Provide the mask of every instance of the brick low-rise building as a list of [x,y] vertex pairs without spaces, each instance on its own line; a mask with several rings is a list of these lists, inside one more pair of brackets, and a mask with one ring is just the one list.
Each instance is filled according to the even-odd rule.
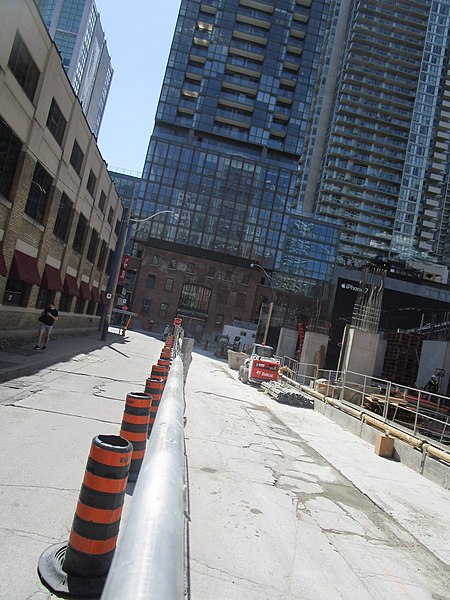
[[57,49],[50,37],[33,0],[7,0],[0,4],[0,21],[3,27],[0,42],[0,337],[3,341],[36,331],[38,316],[45,304],[52,300],[59,308],[61,317],[56,330],[95,328],[99,323],[101,306],[106,300],[106,291],[123,210],[122,205],[78,100],[67,77]]

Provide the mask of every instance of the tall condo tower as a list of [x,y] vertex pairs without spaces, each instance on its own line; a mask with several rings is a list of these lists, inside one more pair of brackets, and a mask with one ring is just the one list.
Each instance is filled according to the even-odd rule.
[[382,0],[370,1],[342,0],[333,6],[333,35],[323,52],[324,75],[321,79],[314,109],[313,126],[309,130],[305,151],[301,161],[300,202],[305,208],[342,225],[342,235],[337,262],[343,265],[355,265],[376,257],[414,264],[422,261],[450,266],[449,239],[450,90],[449,67],[450,0]]
[[88,122],[94,135],[98,136],[111,83],[113,72],[99,13],[96,8],[94,0],[35,0],[45,23],[61,55],[63,65],[82,106]]

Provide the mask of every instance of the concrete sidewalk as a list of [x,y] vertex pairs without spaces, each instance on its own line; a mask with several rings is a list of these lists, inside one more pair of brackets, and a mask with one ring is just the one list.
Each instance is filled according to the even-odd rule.
[[[3,458],[0,464],[0,596],[2,600],[48,599],[54,597],[40,582],[37,572],[38,558],[44,550],[56,543],[67,541],[71,528],[92,439],[98,435],[119,435],[126,397],[129,392],[142,392],[152,367],[159,357],[164,342],[130,330],[124,339],[114,328],[104,343],[96,335],[52,340],[45,353],[24,347],[1,353],[3,382],[0,386],[0,436],[2,440]],[[123,521],[126,515],[133,489],[132,483],[127,488]]]
[[[120,329],[116,327],[110,327],[107,339],[102,342],[100,332],[96,330],[78,335],[61,335],[51,338],[49,344],[45,350],[34,350],[34,343],[24,344],[0,350],[0,383],[19,377],[32,374],[61,361],[67,361],[80,354],[88,353],[111,344],[125,344],[125,338],[120,335]],[[149,334],[137,332],[143,336],[154,337]]]

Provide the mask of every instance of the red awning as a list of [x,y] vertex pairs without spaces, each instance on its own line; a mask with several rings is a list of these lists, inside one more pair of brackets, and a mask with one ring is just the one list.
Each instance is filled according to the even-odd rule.
[[91,292],[92,300],[96,303],[101,303],[100,293],[99,292],[98,288],[93,286],[91,290]]
[[102,305],[107,305],[108,303],[107,293],[106,291],[102,291],[100,295],[101,297],[101,301]]
[[22,281],[29,284],[40,286],[41,280],[37,264],[37,259],[17,250],[16,250],[14,254],[9,277],[15,280]]
[[7,269],[3,253],[3,244],[0,244],[0,276],[6,276],[7,274]]
[[79,292],[77,284],[76,279],[75,277],[68,274],[66,274],[65,277],[64,283],[63,290],[66,295],[71,296],[79,297]]
[[48,290],[62,292],[63,288],[61,281],[60,273],[58,269],[47,264],[45,266],[41,284],[41,287]]
[[91,300],[92,298],[88,283],[81,280],[80,285],[80,298],[84,300]]

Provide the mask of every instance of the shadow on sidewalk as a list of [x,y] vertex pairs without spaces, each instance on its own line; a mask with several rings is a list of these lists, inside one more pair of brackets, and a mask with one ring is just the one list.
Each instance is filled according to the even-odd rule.
[[105,341],[101,340],[99,331],[86,333],[54,336],[45,350],[34,350],[35,341],[17,346],[11,346],[0,351],[0,382],[5,382],[19,377],[33,374],[56,363],[70,361],[76,355],[88,353],[105,346],[113,346],[123,347],[129,340],[115,332],[110,330]]

